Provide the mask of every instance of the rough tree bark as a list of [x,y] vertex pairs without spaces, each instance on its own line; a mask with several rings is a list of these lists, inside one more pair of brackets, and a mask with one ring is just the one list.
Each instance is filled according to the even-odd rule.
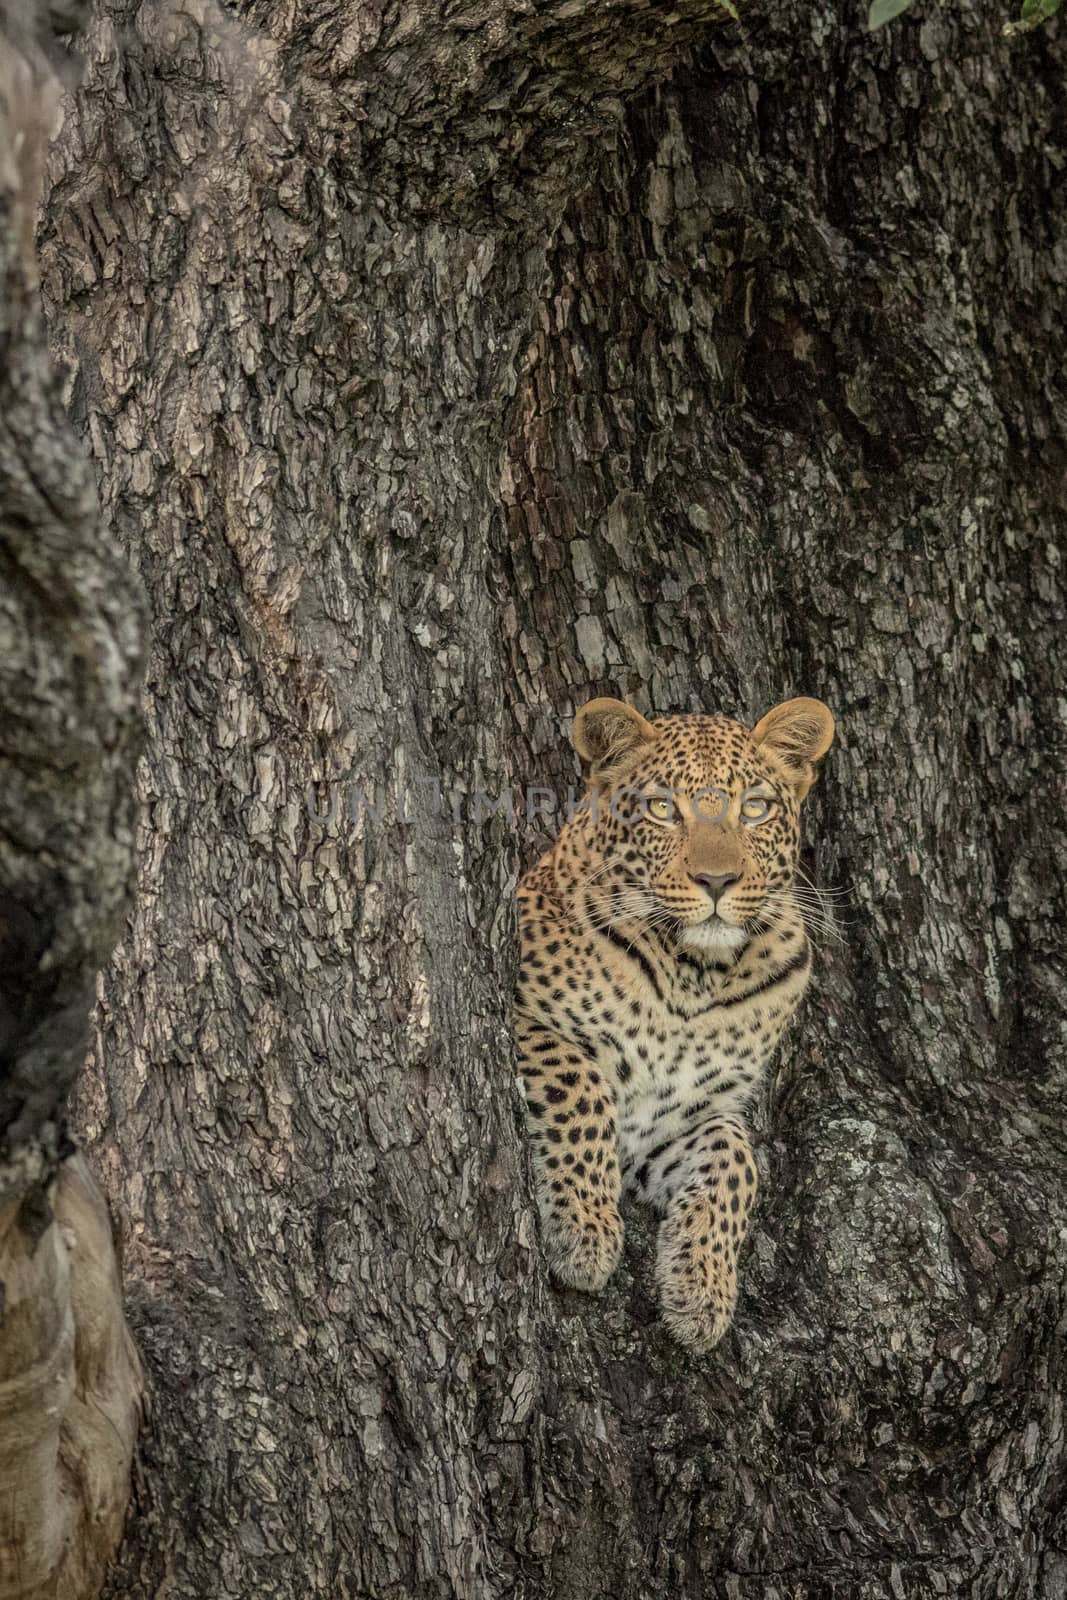
[[[926,7],[872,38],[830,5],[787,2],[711,28],[709,5],[503,7],[243,6],[110,0],[91,20],[83,84],[70,99],[40,237],[53,337],[70,368],[70,410],[90,441],[106,511],[149,592],[152,618],[136,908],[102,983],[80,1125],[123,1221],[129,1305],[157,1397],[140,1498],[110,1595],[731,1597],[1062,1596],[1067,1588],[1063,1335],[1067,1305],[1062,766],[1065,215],[1055,202],[1063,161],[1063,27],[1007,45],[998,3]],[[711,1359],[687,1359],[657,1324],[639,1218],[616,1286],[594,1303],[547,1286],[530,1203],[508,1043],[513,883],[545,836],[474,799],[575,778],[564,735],[575,704],[604,691],[654,711],[703,707],[751,717],[792,692],[826,699],[842,734],[810,821],[819,878],[846,891],[842,920],[766,1111],[761,1205],[734,1332]]]
[[133,857],[133,776],[143,655],[143,605],[126,565],[99,524],[89,464],[63,413],[41,314],[34,247],[36,213],[48,142],[59,105],[59,85],[42,45],[49,32],[33,9],[0,7],[0,1597],[4,1600],[68,1600],[97,1591],[122,1529],[141,1394],[140,1364],[123,1317],[119,1279],[106,1203],[64,1131],[65,1096],[85,1056],[96,971],[110,954],[126,907]]

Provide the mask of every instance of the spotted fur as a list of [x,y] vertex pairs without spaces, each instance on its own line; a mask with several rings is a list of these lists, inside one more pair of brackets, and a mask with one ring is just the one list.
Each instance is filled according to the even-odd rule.
[[519,889],[522,948],[516,1024],[543,1231],[550,1265],[558,1281],[590,1292],[603,1287],[617,1263],[624,1243],[619,1194],[626,1188],[661,1212],[655,1273],[664,1317],[675,1337],[695,1351],[710,1350],[731,1323],[737,1297],[737,1261],[758,1187],[744,1112],[809,981],[811,954],[795,889],[801,802],[833,735],[833,718],[821,702],[801,698],[774,709],[751,731],[723,717],[678,714],[649,722],[622,702],[598,699],[579,711],[573,736],[589,782],[584,801]]

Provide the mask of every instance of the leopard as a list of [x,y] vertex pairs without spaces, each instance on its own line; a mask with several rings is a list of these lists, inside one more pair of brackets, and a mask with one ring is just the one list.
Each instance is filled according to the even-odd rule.
[[654,1274],[660,1311],[669,1333],[691,1353],[713,1350],[733,1322],[738,1297],[738,1261],[759,1189],[750,1114],[786,1027],[809,986],[813,964],[799,864],[801,806],[835,734],[834,716],[822,701],[804,696],[780,703],[751,728],[722,714],[672,713],[649,719],[625,701],[600,696],[578,709],[571,737],[584,774],[582,792],[551,847],[521,880],[518,892],[520,959],[514,1014],[519,1083],[522,1088],[541,1235],[549,1269],[559,1285],[592,1293],[602,1290],[619,1264],[624,1245],[623,1200],[644,1202],[659,1217]]

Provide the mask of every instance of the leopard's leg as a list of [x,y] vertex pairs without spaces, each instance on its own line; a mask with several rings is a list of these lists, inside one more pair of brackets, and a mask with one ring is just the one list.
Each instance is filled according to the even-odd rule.
[[620,1185],[613,1091],[594,1061],[544,1026],[520,1019],[517,1029],[519,1067],[524,1082],[538,1203],[547,1255],[553,1275],[563,1284],[591,1292],[603,1287],[620,1259],[623,1241],[623,1227],[618,1208]]
[[731,1323],[737,1304],[737,1259],[757,1192],[757,1172],[745,1124],[734,1114],[711,1116],[700,1128],[682,1135],[666,1156],[660,1199],[665,1213],[659,1229],[656,1274],[663,1315],[671,1332],[680,1342],[696,1352],[707,1352],[719,1341]]

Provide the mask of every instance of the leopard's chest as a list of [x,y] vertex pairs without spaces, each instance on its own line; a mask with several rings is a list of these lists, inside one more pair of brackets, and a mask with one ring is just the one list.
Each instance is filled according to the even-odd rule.
[[640,1007],[632,1006],[628,1025],[617,1038],[615,1068],[618,1102],[619,1153],[624,1182],[635,1187],[635,1175],[670,1145],[689,1136],[714,1117],[741,1113],[756,1093],[799,997],[799,988],[769,995],[759,991],[742,998],[682,995],[646,997]]
[[721,1009],[695,1019],[658,1014],[650,1008],[649,1013],[635,1020],[621,1038],[617,1069],[621,1134],[625,1147],[627,1133],[665,1122],[675,1113],[700,1102],[723,1111],[738,1111],[751,1097],[778,1038],[754,1022]]

